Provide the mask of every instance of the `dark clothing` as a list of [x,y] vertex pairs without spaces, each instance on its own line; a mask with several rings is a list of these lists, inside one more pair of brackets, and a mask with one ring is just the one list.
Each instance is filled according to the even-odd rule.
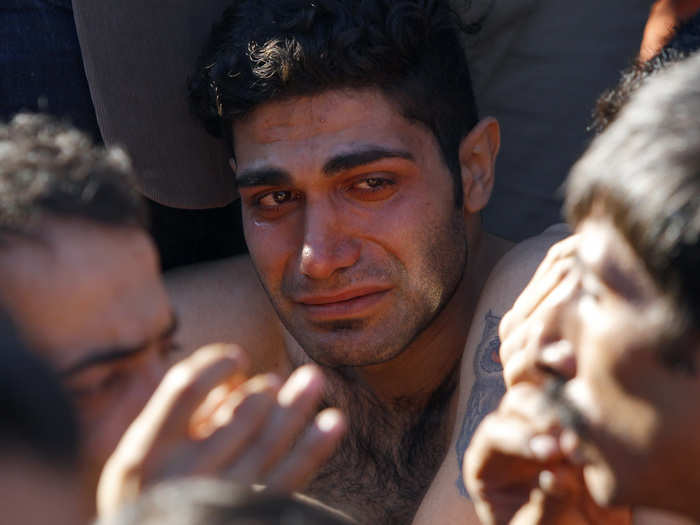
[[81,55],[69,0],[3,0],[0,9],[0,118],[7,121],[16,113],[22,110],[46,112],[69,120],[72,124],[91,135],[96,141],[101,139],[88,86],[83,69]]

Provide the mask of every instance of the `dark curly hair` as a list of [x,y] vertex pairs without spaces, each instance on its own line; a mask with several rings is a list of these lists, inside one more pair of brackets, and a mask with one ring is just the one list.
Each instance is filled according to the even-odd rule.
[[24,113],[16,115],[9,124],[0,124],[0,234],[32,234],[38,220],[45,214],[81,218],[109,225],[146,227],[148,222],[144,201],[136,190],[128,157],[122,150],[95,147],[88,136],[46,115]]
[[658,54],[645,62],[635,61],[630,67],[623,71],[619,82],[615,87],[605,91],[599,98],[594,109],[592,122],[589,129],[597,133],[601,132],[616,119],[623,106],[627,103],[633,93],[639,89],[650,77],[687,57],[700,49],[700,12],[676,28],[673,38],[662,49]]
[[232,123],[266,102],[297,96],[311,96],[330,89],[378,87],[396,105],[407,119],[422,123],[434,133],[446,164],[455,178],[456,198],[459,205],[462,201],[458,146],[478,120],[467,62],[458,39],[459,20],[444,0],[238,0],[225,11],[221,20],[213,29],[208,43],[189,82],[191,106],[209,131],[233,144]]

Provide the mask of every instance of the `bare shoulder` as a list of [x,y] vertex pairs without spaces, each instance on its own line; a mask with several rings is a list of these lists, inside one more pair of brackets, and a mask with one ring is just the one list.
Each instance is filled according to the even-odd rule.
[[491,272],[484,287],[472,320],[462,359],[457,409],[451,443],[446,456],[422,503],[413,525],[436,523],[446,523],[475,524],[479,523],[463,483],[461,468],[464,454],[473,434],[481,420],[496,407],[505,390],[498,354],[500,343],[498,336],[498,326],[501,318],[525,287],[552,245],[571,234],[568,227],[563,224],[550,227],[541,234],[516,245],[505,254]]
[[569,227],[565,224],[557,224],[548,228],[541,234],[523,241],[516,245],[503,256],[490,275],[482,293],[479,304],[481,310],[485,309],[503,313],[508,310],[529,281],[551,247],[571,234]]
[[283,356],[282,330],[276,314],[260,282],[248,255],[243,255],[217,261],[198,264],[176,269],[165,274],[166,287],[180,320],[179,340],[186,351],[191,351],[205,344],[216,342],[238,343],[248,351],[254,368],[253,372],[278,370]]

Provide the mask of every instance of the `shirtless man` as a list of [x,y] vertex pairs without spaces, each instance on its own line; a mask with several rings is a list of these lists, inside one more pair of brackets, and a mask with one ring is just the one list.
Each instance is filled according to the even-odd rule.
[[484,523],[628,523],[631,514],[610,509],[615,505],[656,507],[700,520],[697,496],[699,486],[696,403],[700,385],[697,374],[699,294],[698,273],[698,131],[700,60],[695,56],[652,79],[635,95],[612,126],[597,139],[572,172],[567,191],[567,214],[577,233],[546,260],[502,324],[502,354],[509,391],[497,413],[487,418],[477,432],[465,463],[465,473]]
[[[472,97],[468,69],[457,39],[455,24],[444,2],[380,1],[365,2],[317,2],[243,1],[228,10],[215,28],[190,84],[192,101],[208,128],[221,134],[232,148],[232,166],[241,198],[243,224],[252,264],[280,322],[236,323],[254,296],[237,292],[246,260],[206,265],[170,275],[168,283],[187,330],[183,335],[192,346],[210,338],[251,341],[248,351],[261,368],[273,367],[282,375],[309,361],[321,364],[327,379],[324,402],[339,407],[349,416],[349,436],[313,482],[308,493],[366,523],[409,523],[447,451],[458,405],[459,368],[468,338],[471,342],[466,359],[471,366],[482,333],[493,339],[498,317],[510,305],[547,245],[561,231],[517,249],[518,268],[494,282],[490,308],[484,301],[474,315],[489,274],[512,245],[481,231],[479,213],[488,201],[494,181],[494,165],[499,146],[499,125],[492,119],[478,120]],[[486,366],[461,377],[470,428],[503,394],[499,368],[485,343],[477,354]],[[459,493],[457,468],[450,482],[458,498],[468,501]]]

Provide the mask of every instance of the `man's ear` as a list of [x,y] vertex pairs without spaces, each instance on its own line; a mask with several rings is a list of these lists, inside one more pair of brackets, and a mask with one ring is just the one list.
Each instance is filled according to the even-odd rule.
[[234,158],[232,157],[231,156],[228,160],[229,165],[232,170],[234,173],[234,175],[237,171],[237,164]]
[[481,120],[460,143],[459,152],[459,157],[464,198],[464,211],[471,214],[476,213],[485,207],[489,200],[493,188],[495,172],[495,162],[500,146],[500,127],[496,119],[488,117]]

